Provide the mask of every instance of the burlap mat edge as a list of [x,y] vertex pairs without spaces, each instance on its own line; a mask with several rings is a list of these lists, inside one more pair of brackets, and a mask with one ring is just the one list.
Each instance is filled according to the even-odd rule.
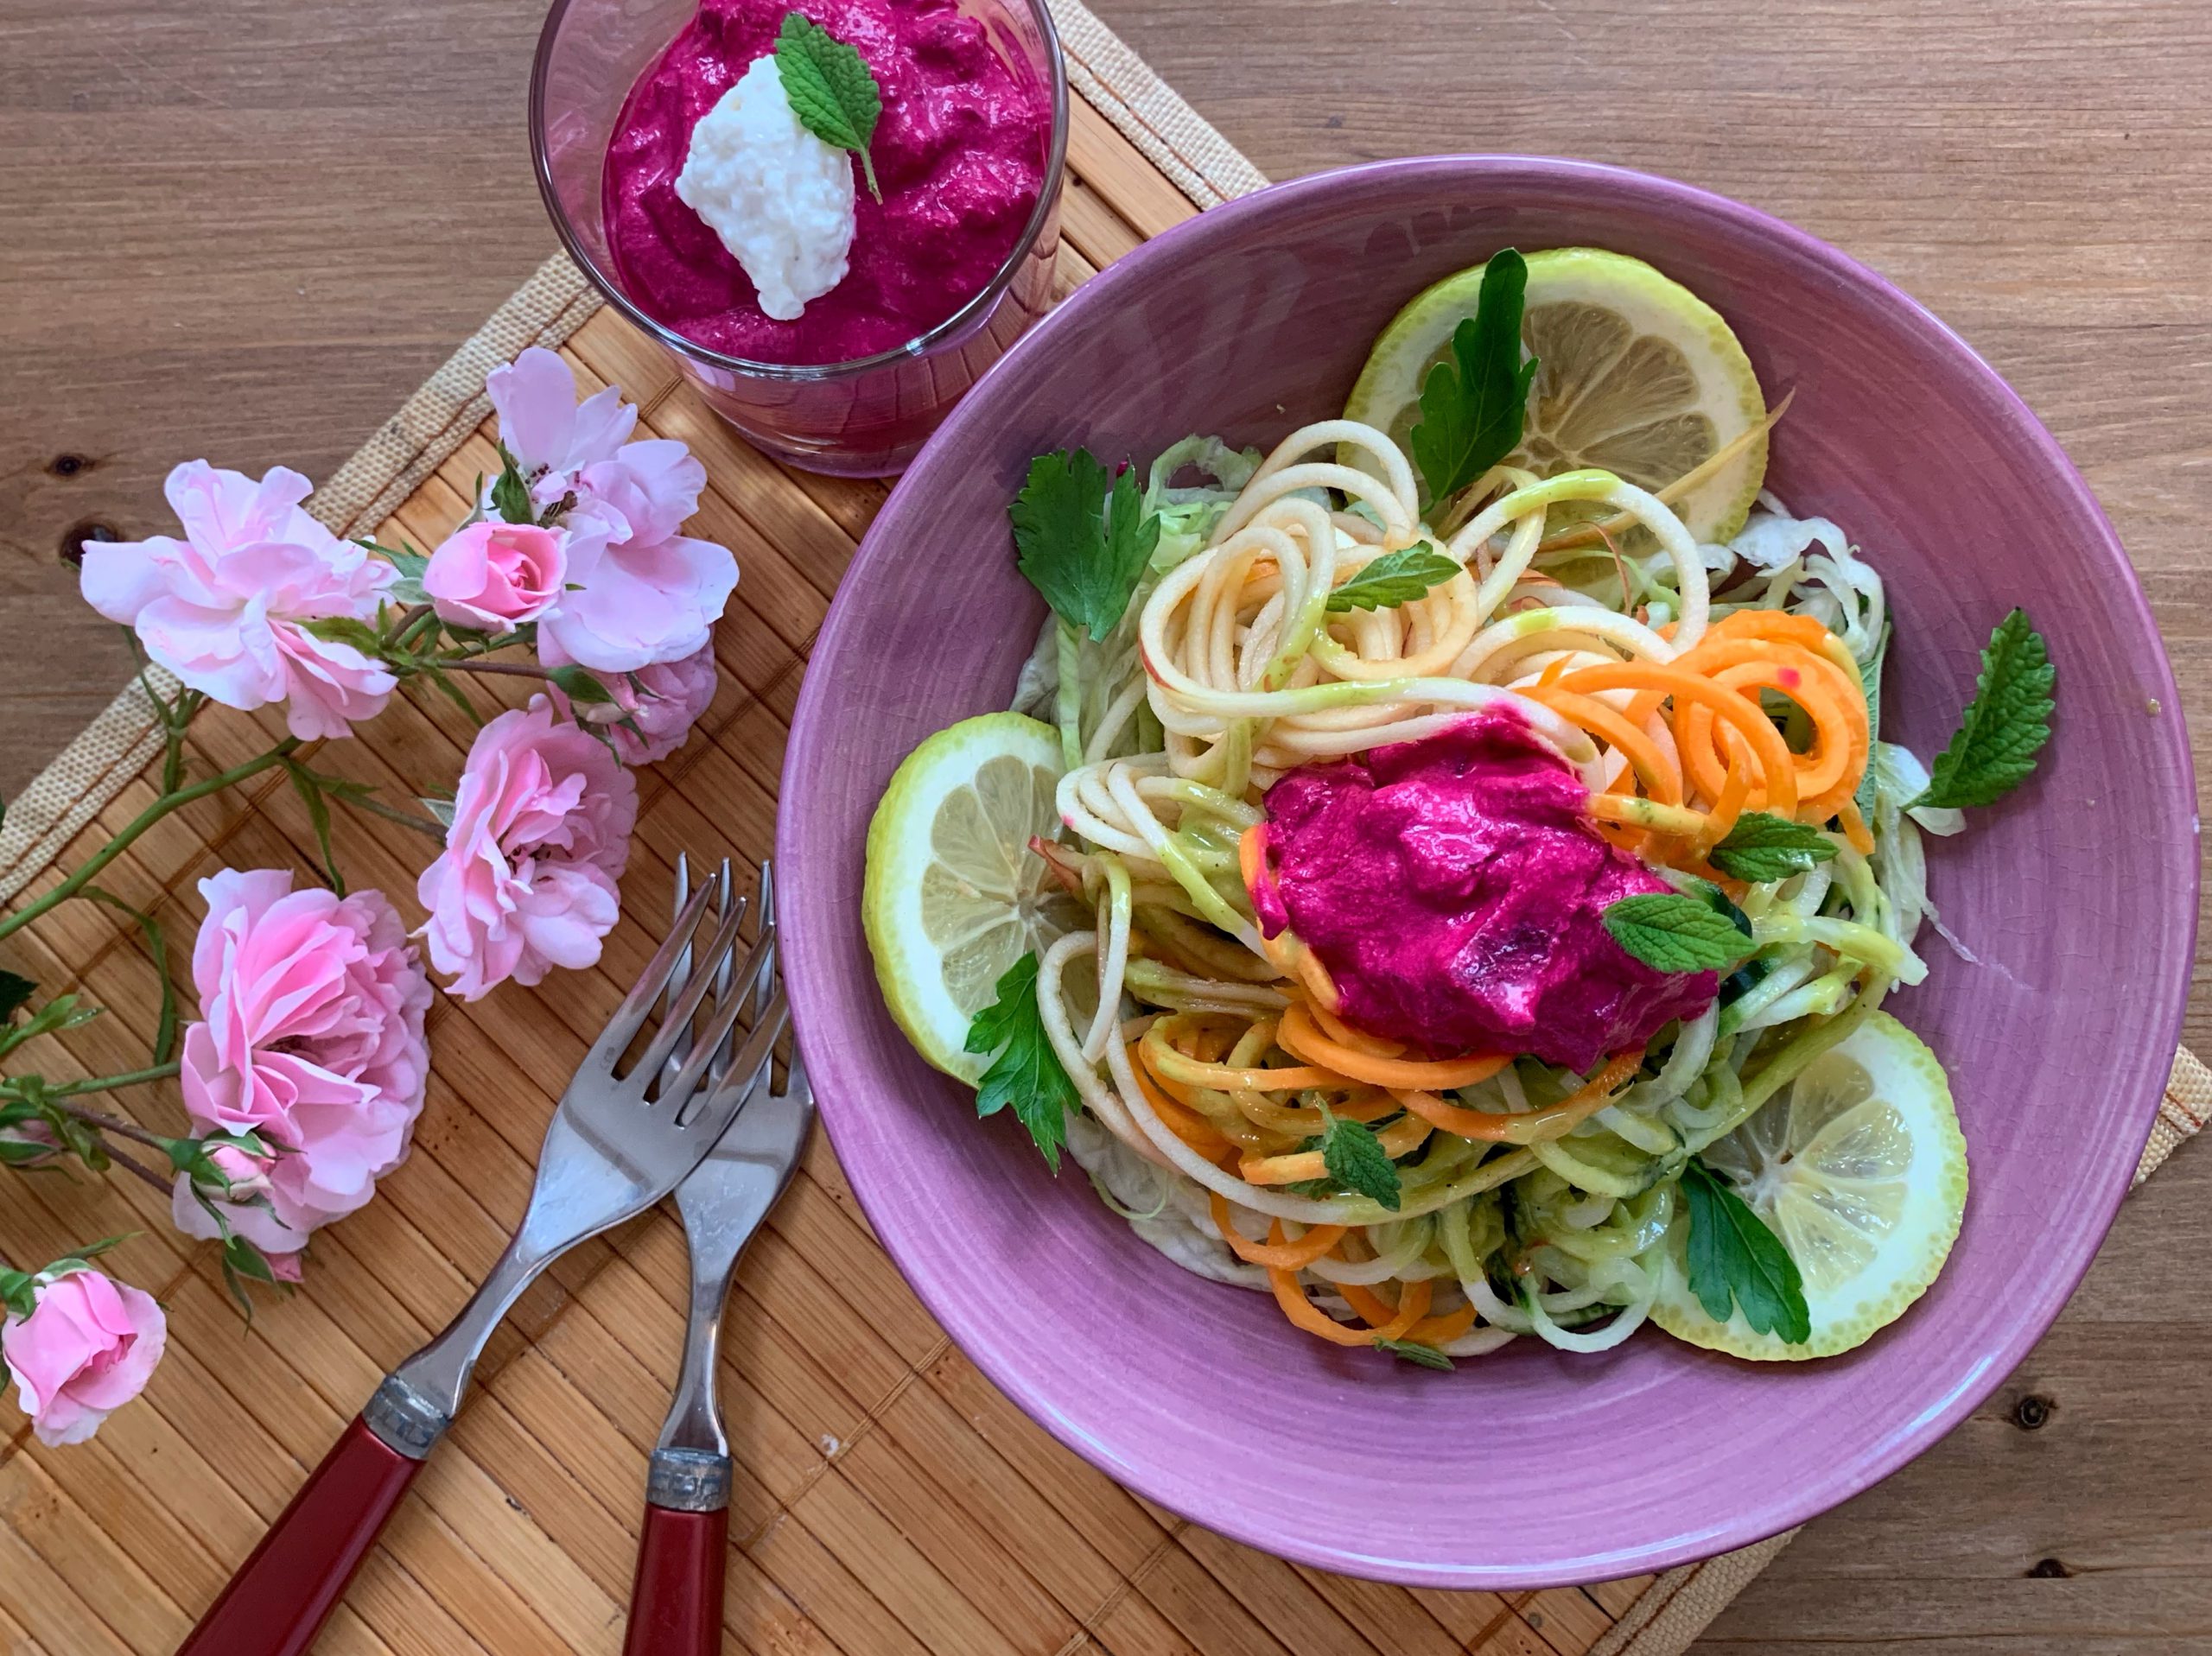
[[[557,347],[603,302],[569,259],[555,253],[431,375],[309,500],[308,508],[337,534],[365,534],[398,506],[490,412],[485,376],[531,344]],[[1262,187],[1269,180],[1078,0],[1049,0],[1075,88],[1201,209]],[[21,892],[159,752],[160,736],[144,688],[135,680],[11,803],[0,831],[0,903]],[[1741,1550],[1663,1572],[1587,1656],[1678,1656],[1796,1535],[1794,1529]],[[2177,1053],[2164,1103],[2135,1177],[2138,1184],[2212,1116],[2212,1073],[2185,1049]],[[175,682],[158,668],[149,676],[156,695],[171,694]]]

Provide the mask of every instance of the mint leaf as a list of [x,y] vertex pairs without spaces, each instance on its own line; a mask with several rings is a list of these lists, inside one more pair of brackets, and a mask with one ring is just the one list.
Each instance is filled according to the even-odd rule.
[[1062,620],[1103,642],[1120,623],[1160,536],[1159,518],[1146,511],[1132,472],[1110,480],[1105,467],[1085,448],[1040,455],[1032,460],[1026,482],[1009,509],[1021,574],[1039,590]]
[[1752,883],[1781,880],[1836,856],[1834,841],[1816,829],[1764,811],[1742,814],[1711,855],[1713,866],[1732,877]]
[[806,130],[824,143],[855,152],[859,156],[869,192],[879,203],[882,199],[868,149],[881,109],[881,92],[864,60],[853,47],[835,38],[817,23],[794,10],[784,17],[775,45],[776,63],[788,102]]
[[1776,1334],[1787,1343],[1802,1344],[1810,1339],[1809,1315],[1799,1269],[1777,1235],[1731,1189],[1700,1162],[1694,1158],[1684,1165],[1680,1184],[1688,1202],[1689,1226],[1685,1262],[1688,1287],[1711,1317],[1724,1323],[1738,1307],[1754,1332]]
[[503,469],[491,488],[491,502],[499,518],[512,524],[535,524],[536,515],[527,484],[522,475],[518,460],[501,441],[499,447]]
[[1002,1048],[977,1082],[977,1116],[989,1117],[1009,1105],[1056,1174],[1065,1135],[1065,1114],[1080,1101],[1046,1035],[1035,999],[1039,961],[1033,951],[1016,961],[997,981],[995,1001],[976,1014],[965,1041],[965,1050],[978,1054]]
[[1409,446],[1434,505],[1465,487],[1518,447],[1522,436],[1529,390],[1538,365],[1534,358],[1522,362],[1522,327],[1527,263],[1516,250],[1506,249],[1495,255],[1484,267],[1475,316],[1460,320],[1452,339],[1453,360],[1432,365],[1420,393],[1421,421],[1410,433]]
[[1433,1346],[1410,1340],[1378,1338],[1373,1343],[1375,1348],[1389,1354],[1403,1361],[1427,1368],[1449,1372],[1456,1367],[1452,1359]]
[[1391,1212],[1402,1205],[1399,1171],[1375,1133],[1367,1126],[1337,1116],[1323,1106],[1325,1126],[1321,1148],[1327,1175],[1339,1188],[1367,1196]]
[[1698,898],[1670,892],[1641,894],[1618,900],[1606,908],[1600,917],[1606,930],[1627,954],[1662,972],[1685,973],[1729,968],[1751,952],[1750,942],[1732,918]]
[[2025,779],[2035,769],[2036,755],[2049,738],[2056,675],[2044,639],[2031,625],[2023,610],[2015,608],[1998,625],[1983,652],[1976,690],[1951,741],[1932,765],[1929,786],[1907,808],[1948,809],[1986,806]]
[[35,992],[36,986],[34,981],[10,971],[0,969],[0,1025],[11,1021],[16,1012],[26,1005]]
[[1425,542],[1385,554],[1371,562],[1330,594],[1326,606],[1332,612],[1395,607],[1417,600],[1460,571],[1461,565]]

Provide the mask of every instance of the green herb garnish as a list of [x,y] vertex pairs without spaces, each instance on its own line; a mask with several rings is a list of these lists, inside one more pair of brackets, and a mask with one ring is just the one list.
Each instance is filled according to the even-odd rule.
[[1753,883],[1779,880],[1806,871],[1836,856],[1835,842],[1817,829],[1764,811],[1742,814],[1710,856],[1714,866],[1732,877]]
[[1809,1313],[1798,1267],[1776,1234],[1730,1188],[1694,1158],[1684,1165],[1680,1184],[1688,1202],[1689,1222],[1685,1267],[1690,1291],[1713,1320],[1725,1323],[1738,1307],[1753,1332],[1775,1334],[1787,1343],[1803,1344],[1810,1338]]
[[2044,639],[2031,625],[2023,610],[2015,608],[1998,625],[1983,652],[1975,693],[1947,748],[1934,760],[1929,785],[1907,808],[1948,809],[1986,806],[2025,779],[2035,769],[2036,755],[2049,739],[2056,674]]
[[1146,511],[1132,471],[1110,479],[1106,468],[1085,448],[1041,454],[1032,460],[1026,482],[1009,509],[1021,574],[1039,590],[1062,620],[1102,642],[1118,626],[1159,539],[1160,519]]
[[1033,951],[1016,961],[997,980],[995,1001],[976,1014],[965,1040],[965,1051],[978,1054],[999,1050],[978,1082],[977,1116],[988,1117],[1010,1105],[1054,1172],[1058,1171],[1068,1109],[1077,1105],[1078,1098],[1046,1035],[1037,1004],[1038,958]]
[[1665,973],[1685,973],[1731,968],[1751,952],[1751,943],[1732,917],[1700,898],[1671,892],[1632,895],[1610,904],[1600,917],[1606,930],[1625,952],[1643,963]]
[[1363,1124],[1338,1117],[1324,1105],[1325,1129],[1321,1145],[1324,1164],[1330,1178],[1341,1189],[1367,1196],[1389,1211],[1396,1211],[1402,1203],[1398,1170],[1372,1130]]
[[882,200],[869,149],[882,105],[880,89],[858,50],[830,35],[821,25],[795,10],[785,16],[774,46],[778,71],[792,111],[810,133],[825,143],[858,155],[871,196],[879,202]]
[[1410,433],[1409,446],[1433,504],[1442,504],[1512,452],[1521,441],[1529,385],[1538,367],[1535,359],[1522,360],[1522,322],[1527,273],[1525,260],[1512,248],[1497,253],[1485,265],[1474,317],[1461,320],[1452,335],[1452,359],[1431,366],[1418,398],[1421,418]]
[[1425,541],[1388,553],[1372,561],[1331,593],[1325,607],[1332,612],[1395,607],[1420,599],[1431,589],[1460,572],[1462,566]]
[[1386,1352],[1401,1360],[1423,1367],[1448,1372],[1455,1368],[1452,1360],[1436,1348],[1422,1342],[1401,1339],[1378,1339],[1373,1342],[1374,1349]]

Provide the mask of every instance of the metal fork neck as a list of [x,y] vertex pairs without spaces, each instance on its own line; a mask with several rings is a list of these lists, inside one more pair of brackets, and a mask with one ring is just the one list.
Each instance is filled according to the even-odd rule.
[[512,1240],[474,1295],[443,1332],[402,1363],[384,1381],[364,1412],[364,1423],[389,1447],[416,1460],[425,1459],[451,1424],[480,1354],[497,1324],[560,1250],[535,1245],[530,1239],[525,1232]]

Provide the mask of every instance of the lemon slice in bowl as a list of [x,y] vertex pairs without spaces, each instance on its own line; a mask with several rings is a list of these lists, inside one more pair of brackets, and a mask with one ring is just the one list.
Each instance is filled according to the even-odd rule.
[[[1585,466],[1602,468],[1655,493],[1695,469],[1764,422],[1764,399],[1747,356],[1721,316],[1694,294],[1641,260],[1601,250],[1572,247],[1529,254],[1522,326],[1524,346],[1538,360],[1522,444],[1509,460],[1545,477]],[[1435,282],[1405,306],[1377,339],[1344,409],[1345,417],[1382,428],[1404,449],[1420,417],[1419,393],[1432,365],[1448,359],[1458,322],[1474,314],[1484,267],[1478,266]],[[1700,541],[1726,542],[1740,529],[1764,477],[1767,446],[1763,432],[1673,505]]]
[[1059,734],[1049,726],[1010,711],[968,719],[928,738],[899,766],[870,822],[867,847],[861,920],[888,1008],[903,1031],[930,1063],[973,1084],[988,1061],[963,1050],[973,1015],[995,999],[996,981],[1025,952],[1043,947],[1083,920],[1081,912],[1027,846],[1032,835],[1056,836],[1062,828],[1053,800],[1062,758]]
[[1688,1342],[1753,1360],[1793,1360],[1831,1355],[1852,1349],[1903,1313],[1936,1279],[1958,1234],[1967,1188],[1966,1152],[1944,1071],[1924,1044],[1896,1019],[1878,1012],[1846,1040],[1807,1067],[1784,1097],[1771,1101],[1742,1126],[1704,1150],[1703,1159],[1778,1235],[1802,1276],[1812,1337],[1801,1346],[1751,1329],[1738,1309],[1726,1323],[1714,1321],[1690,1291],[1681,1265],[1680,1221],[1652,1321]]

